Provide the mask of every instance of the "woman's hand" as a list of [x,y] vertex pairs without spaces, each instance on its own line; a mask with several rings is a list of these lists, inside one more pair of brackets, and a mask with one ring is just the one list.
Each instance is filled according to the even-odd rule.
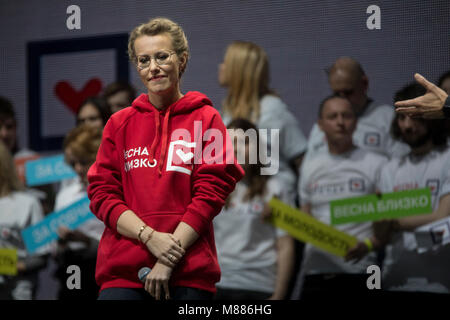
[[19,274],[22,273],[24,273],[26,270],[26,266],[24,262],[22,261],[17,261],[17,270]]
[[149,250],[158,260],[160,262],[166,265],[167,267],[174,268],[175,266],[181,259],[185,253],[185,250],[181,246],[179,242],[172,234],[168,233],[153,231],[150,240],[146,242],[146,245]]
[[150,295],[156,299],[156,300],[160,300],[162,289],[164,290],[166,300],[170,299],[169,286],[169,282],[172,272],[172,268],[169,267],[162,263],[158,260],[151,271],[147,276],[145,282],[145,290],[150,293]]

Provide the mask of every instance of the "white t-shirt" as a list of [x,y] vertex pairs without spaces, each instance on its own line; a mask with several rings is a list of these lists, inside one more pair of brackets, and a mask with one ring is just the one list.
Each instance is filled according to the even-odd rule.
[[[326,224],[331,224],[330,209],[329,201],[360,196],[374,193],[382,165],[387,162],[387,158],[379,154],[357,148],[354,149],[344,154],[336,155],[325,153],[318,155],[303,165],[301,171],[299,192],[302,205],[309,204],[311,208],[311,213],[313,217]],[[374,252],[367,255],[357,263],[345,262],[343,258],[332,255],[307,243],[305,248],[301,272],[306,275],[329,273],[366,273],[366,267],[376,263],[376,256]],[[335,225],[335,228],[362,240],[373,235],[371,222]]]
[[223,208],[221,213],[213,220],[217,251],[219,264],[221,268],[221,279],[217,286],[221,288],[234,289],[242,289],[273,293],[276,281],[277,257],[276,241],[278,237],[285,235],[286,233],[261,219],[261,214],[265,204],[269,202],[273,195],[277,195],[281,200],[285,201],[286,196],[283,191],[282,184],[272,176],[267,182],[265,195],[255,197],[249,201],[244,201],[243,198],[248,189],[245,183],[239,181],[235,190],[230,196],[230,203],[228,208]]
[[[289,110],[287,105],[278,97],[274,95],[264,95],[260,101],[260,115],[259,120],[255,124],[258,129],[268,129],[266,137],[261,136],[261,140],[267,142],[268,146],[268,151],[270,154],[271,146],[271,129],[279,129],[279,156],[277,160],[272,154],[271,165],[274,169],[278,168],[277,178],[284,183],[286,189],[290,192],[289,196],[294,200],[296,196],[296,174],[290,169],[289,162],[306,151],[307,145],[307,141],[301,129],[295,116]],[[222,118],[226,126],[233,120],[226,112]]]
[[[0,248],[12,248],[17,249],[17,255],[19,260],[24,260],[30,257],[26,249],[21,235],[21,231],[43,219],[43,210],[38,200],[34,197],[25,192],[12,192],[11,194],[5,197],[0,197]],[[18,300],[28,300],[32,298],[33,289],[36,284],[36,274],[25,274],[13,277],[0,275],[0,290],[11,290],[12,298]],[[44,254],[45,250],[41,250],[36,255]]]
[[[355,145],[361,148],[386,155],[390,158],[395,157],[399,157],[408,153],[410,149],[408,145],[392,138],[390,131],[392,121],[394,117],[394,108],[387,105],[380,105],[372,101],[362,115],[358,119],[357,127],[353,135],[353,141]],[[308,141],[308,150],[305,158],[311,157],[320,152],[328,152],[325,135],[316,123],[311,130]]]
[[[445,245],[421,254],[417,252],[416,239],[413,232],[401,232],[394,235],[390,243],[386,248],[386,253],[383,271],[383,286],[387,289],[409,291],[450,292],[450,245]],[[420,188],[429,187],[431,190],[433,211],[438,208],[440,197],[450,192],[450,181],[443,173],[444,166],[450,163],[450,149],[440,151],[434,150],[421,157],[410,155],[397,159],[392,159],[382,170],[379,188],[381,192],[389,192]]]

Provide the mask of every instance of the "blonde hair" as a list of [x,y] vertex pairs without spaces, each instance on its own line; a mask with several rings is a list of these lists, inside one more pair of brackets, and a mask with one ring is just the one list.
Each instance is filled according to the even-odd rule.
[[260,47],[254,43],[241,41],[235,41],[228,46],[224,59],[226,84],[228,88],[228,94],[224,101],[223,106],[224,110],[230,114],[232,118],[241,118],[255,122],[259,119],[260,111],[260,101],[261,97],[267,94],[276,94],[268,87],[269,79],[269,62],[266,52]]
[[102,137],[102,130],[101,128],[86,126],[88,125],[84,125],[73,128],[67,135],[64,140],[63,147],[65,151],[68,147],[76,158],[85,160],[91,163],[95,162],[97,152],[100,146]]
[[8,149],[2,141],[0,141],[0,198],[8,195],[12,192],[22,190],[23,188],[22,184],[18,178],[12,155]]
[[189,57],[189,47],[186,35],[180,25],[167,18],[161,17],[151,19],[147,22],[136,27],[131,31],[128,42],[128,52],[129,58],[134,64],[137,59],[134,44],[137,38],[144,36],[154,36],[166,33],[170,35],[172,41],[172,45],[179,59],[186,53],[186,62],[180,69],[180,77],[184,73]]

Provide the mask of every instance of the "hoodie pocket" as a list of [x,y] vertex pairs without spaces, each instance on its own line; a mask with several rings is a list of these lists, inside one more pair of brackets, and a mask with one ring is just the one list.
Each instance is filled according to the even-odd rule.
[[217,259],[213,253],[211,246],[215,244],[210,244],[204,236],[202,236],[187,250],[185,255],[181,261],[180,261],[175,269],[172,279],[174,283],[178,282],[187,283],[191,282],[194,283],[208,283],[212,286],[220,280],[220,270]]

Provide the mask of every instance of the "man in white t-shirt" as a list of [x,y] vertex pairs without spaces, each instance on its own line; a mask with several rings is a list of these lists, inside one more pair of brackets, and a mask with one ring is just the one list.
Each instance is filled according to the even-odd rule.
[[[428,224],[450,216],[450,187],[449,170],[445,170],[450,162],[450,151],[447,147],[445,127],[442,120],[435,120],[413,119],[403,114],[397,114],[392,125],[392,131],[394,136],[406,142],[411,148],[411,152],[400,159],[393,159],[383,168],[378,188],[382,192],[389,192],[429,187],[431,191],[433,212],[434,213],[403,218],[396,221],[396,228],[405,231],[393,233],[391,242],[386,248],[386,255],[383,270],[383,288],[394,291],[450,293],[450,245],[439,245],[419,250],[416,235]],[[396,95],[395,101],[415,98],[425,93],[425,89],[417,84],[411,84],[398,91]],[[424,233],[429,234],[432,228],[430,228]]]
[[[323,223],[330,224],[330,201],[375,193],[376,183],[381,166],[388,161],[385,156],[355,147],[352,138],[357,122],[356,115],[349,100],[338,96],[333,96],[325,99],[321,104],[318,125],[325,134],[327,140],[328,152],[317,154],[307,162],[302,165],[299,192],[302,211],[307,212]],[[380,240],[375,237],[372,223],[352,223],[335,226],[340,230],[358,238],[359,242],[347,255],[346,259],[330,254],[309,244],[305,248],[299,281],[294,291],[293,297],[298,294],[302,285],[302,298],[324,296],[332,296],[344,292],[348,295],[358,295],[366,293],[367,267],[377,263],[375,252],[369,252],[367,241],[377,250],[381,245]]]
[[[347,98],[352,104],[358,118],[358,123],[353,135],[353,140],[355,145],[361,148],[381,153],[389,157],[397,157],[408,153],[409,149],[407,145],[393,139],[390,134],[390,126],[395,113],[393,107],[385,104],[380,104],[374,101],[367,96],[367,92],[369,87],[369,80],[362,67],[356,60],[348,57],[339,57],[328,71],[328,78],[330,87],[334,94]],[[305,161],[317,153],[327,151],[325,136],[323,132],[316,123],[310,133],[308,141],[308,150],[305,157]]]

